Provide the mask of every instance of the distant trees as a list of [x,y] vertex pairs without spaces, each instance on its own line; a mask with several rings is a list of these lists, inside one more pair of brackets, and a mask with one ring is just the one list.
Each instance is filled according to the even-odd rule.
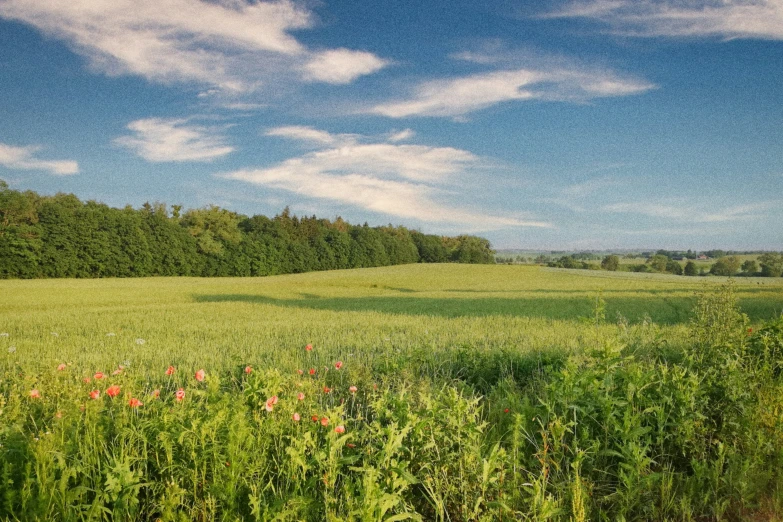
[[618,255],[608,255],[604,257],[601,263],[601,268],[608,271],[615,271],[618,269],[620,261]]
[[494,252],[486,239],[467,235],[449,237],[425,234],[392,225],[377,227],[351,225],[338,217],[334,220],[294,216],[287,208],[275,217],[256,216],[248,217],[214,206],[184,211],[178,206],[168,207],[161,203],[147,203],[137,210],[129,206],[119,210],[94,201],[83,202],[70,193],[47,196],[12,190],[0,179],[0,278],[176,276],[253,276],[422,262],[494,263]]
[[741,269],[744,275],[748,276],[752,276],[756,274],[758,270],[756,261],[752,260],[747,260],[742,264]]
[[721,276],[731,276],[737,273],[741,265],[741,261],[739,257],[735,256],[723,256],[716,261],[712,266],[710,270],[710,274]]
[[689,260],[686,264],[683,270],[684,275],[687,276],[696,276],[698,273],[696,265],[694,262]]
[[780,277],[783,273],[783,253],[766,253],[758,257],[758,261],[761,268],[761,275],[765,277]]

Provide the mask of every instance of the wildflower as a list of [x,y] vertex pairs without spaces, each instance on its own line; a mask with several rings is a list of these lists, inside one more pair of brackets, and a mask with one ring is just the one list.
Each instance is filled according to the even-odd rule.
[[352,443],[346,443],[346,446],[352,449],[356,447],[356,445]]
[[89,395],[90,399],[95,400],[97,400],[100,396],[100,391],[96,389],[92,391],[91,391]]
[[160,395],[160,390],[158,389],[154,389],[152,393],[152,396],[154,399],[158,399]]
[[8,353],[14,353],[16,351],[16,347],[14,346],[9,346],[8,351]]
[[320,424],[325,427],[328,426],[329,422],[329,419],[326,417],[322,417],[320,420]]
[[51,335],[55,337],[58,337],[59,334],[56,332],[51,332]]
[[0,337],[9,337],[9,333],[5,332],[1,332],[3,333],[0,333]]
[[29,394],[30,398],[36,399],[41,397],[40,391],[36,389],[32,389]]
[[63,415],[62,411],[57,411],[54,416],[55,418],[60,419],[64,416]]
[[110,332],[106,334],[106,336],[111,337],[115,336],[116,334],[112,332]]
[[205,372],[202,368],[195,373],[195,379],[200,382],[204,381],[205,377]]
[[129,406],[132,408],[136,408],[143,405],[143,403],[139,401],[140,400],[134,397],[129,400]]
[[91,381],[90,377],[85,377],[81,380],[83,380],[83,382],[88,383]]
[[226,461],[225,464],[226,467],[230,467],[230,465],[231,465],[229,461]]
[[311,418],[312,421],[314,422],[318,422],[319,419],[317,415],[313,415]]
[[146,341],[145,340],[141,338],[137,338],[135,341],[137,345],[141,345],[145,344]]
[[295,412],[292,416],[292,420],[296,422],[299,422],[301,418],[299,413]]
[[304,393],[300,392],[297,395],[297,399],[300,401],[304,400],[305,396]]
[[175,394],[176,400],[179,402],[183,401],[185,397],[185,391],[182,387],[175,392]]
[[104,374],[101,372],[96,372],[93,377],[94,379],[99,380],[103,379],[104,378]]
[[340,370],[343,365],[343,362],[341,361],[337,361],[334,366],[338,370]]
[[123,370],[119,368],[115,370],[112,373],[113,376],[116,376],[121,374]]
[[66,364],[64,363],[58,364],[57,371],[64,371],[66,368]]
[[165,373],[168,376],[170,376],[174,374],[176,370],[175,371],[175,367],[170,365],[167,369]]
[[331,388],[324,386],[323,391],[326,395],[327,394],[331,392]]
[[305,350],[309,352],[310,350],[311,352],[313,348],[311,344],[307,344],[305,347]]
[[349,389],[349,392],[353,394],[355,394],[358,390],[359,389],[355,386],[351,386]]
[[753,328],[748,328],[747,330],[747,334],[750,335],[752,334],[753,330]]
[[316,371],[314,368],[311,368],[309,371],[309,375],[315,375]]
[[273,396],[269,398],[268,398],[265,404],[265,408],[267,412],[272,412],[273,410],[274,405],[276,405],[278,401],[278,397],[277,396]]
[[334,431],[339,434],[341,434],[345,432],[345,427],[342,425],[338,425],[335,429]]
[[110,396],[111,397],[116,397],[120,392],[120,386],[116,385],[112,385],[106,390],[106,394]]
[[302,371],[304,370],[298,369],[297,372],[300,376],[303,375],[304,372]]
[[509,408],[505,408],[507,409],[504,409],[504,413],[509,413],[510,409],[509,411]]
[[253,370],[251,366],[249,365],[244,368],[244,370],[245,374],[249,374],[252,373]]

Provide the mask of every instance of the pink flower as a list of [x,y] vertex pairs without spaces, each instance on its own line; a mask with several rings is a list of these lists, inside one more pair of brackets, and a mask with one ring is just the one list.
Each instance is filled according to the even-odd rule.
[[84,377],[83,380],[83,382],[88,383],[91,381],[90,377]]
[[63,415],[62,411],[57,411],[54,416],[56,417],[54,418],[60,419],[64,416]]
[[158,399],[160,395],[160,391],[161,390],[157,389],[152,392],[152,397],[156,399]]
[[91,391],[89,395],[90,399],[95,400],[97,400],[100,396],[100,391],[96,389],[96,390]]
[[297,395],[297,399],[300,401],[304,400],[305,396],[304,393],[300,392]]
[[170,365],[167,369],[165,373],[166,375],[170,376],[174,374],[176,370],[175,371],[175,367]]
[[66,368],[66,364],[64,363],[62,363],[57,367],[57,371],[64,371]]
[[311,344],[307,344],[305,347],[305,350],[309,352],[310,350],[311,352],[313,348]]
[[37,399],[41,397],[41,394],[39,390],[35,389],[32,389],[29,394],[30,398]]
[[272,412],[273,410],[274,405],[276,405],[278,401],[278,397],[277,396],[273,396],[269,398],[268,398],[265,404],[265,408],[267,412]]
[[300,376],[303,375],[304,372],[302,371],[304,370],[298,369],[297,372]]
[[179,402],[183,401],[185,397],[185,391],[182,387],[175,392],[175,394],[176,400]]
[[292,416],[293,421],[298,422],[299,422],[301,418],[299,413],[297,413],[295,412]]
[[205,372],[202,368],[195,373],[195,379],[200,382],[203,382],[205,379]]
[[132,408],[136,408],[143,405],[143,404],[139,399],[135,398],[131,398],[129,401],[129,406]]
[[349,389],[349,392],[353,394],[355,394],[358,390],[359,389],[355,386],[351,386]]
[[335,364],[335,368],[338,370],[340,370],[343,365],[343,362],[341,361],[337,361]]
[[334,431],[339,434],[341,434],[345,432],[345,429],[343,425],[338,425],[335,429]]
[[122,373],[122,369],[119,369],[119,368],[112,372],[113,377],[121,374]]
[[246,374],[251,374],[253,370],[251,366],[249,365],[244,368],[245,375]]
[[93,377],[94,379],[99,380],[103,379],[106,376],[101,372],[96,372]]
[[120,386],[116,385],[112,385],[106,390],[106,394],[110,396],[111,397],[116,397],[120,392]]
[[329,422],[329,419],[326,417],[322,417],[320,420],[320,424],[325,427],[328,426]]

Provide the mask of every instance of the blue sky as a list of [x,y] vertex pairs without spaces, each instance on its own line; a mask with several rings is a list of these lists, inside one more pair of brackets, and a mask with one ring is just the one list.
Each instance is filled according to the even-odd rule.
[[0,0],[0,175],[12,188],[48,194],[68,192],[114,206],[159,201],[191,208],[214,204],[243,213],[273,215],[288,205],[293,212],[375,225],[400,224],[429,233],[474,233],[489,238],[495,248],[551,249],[678,248],[781,249],[783,210],[783,0],[388,1],[102,0],[55,2]]

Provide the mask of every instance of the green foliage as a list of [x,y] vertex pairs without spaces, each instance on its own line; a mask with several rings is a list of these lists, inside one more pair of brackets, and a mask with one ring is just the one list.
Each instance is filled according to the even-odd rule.
[[740,258],[736,256],[724,256],[717,260],[712,266],[710,270],[710,274],[721,276],[730,276],[735,275],[740,268],[741,264]]
[[758,270],[757,264],[755,260],[747,260],[742,263],[741,270],[746,275],[751,276],[755,275]]
[[783,253],[779,253],[769,252],[771,253],[766,253],[759,256],[758,261],[761,268],[761,275],[765,277],[780,277],[783,273]]
[[601,261],[601,268],[605,270],[611,271],[615,271],[619,268],[620,260],[617,255],[608,255]]
[[698,274],[696,264],[689,260],[686,264],[684,268],[683,272],[685,276],[695,276]]

